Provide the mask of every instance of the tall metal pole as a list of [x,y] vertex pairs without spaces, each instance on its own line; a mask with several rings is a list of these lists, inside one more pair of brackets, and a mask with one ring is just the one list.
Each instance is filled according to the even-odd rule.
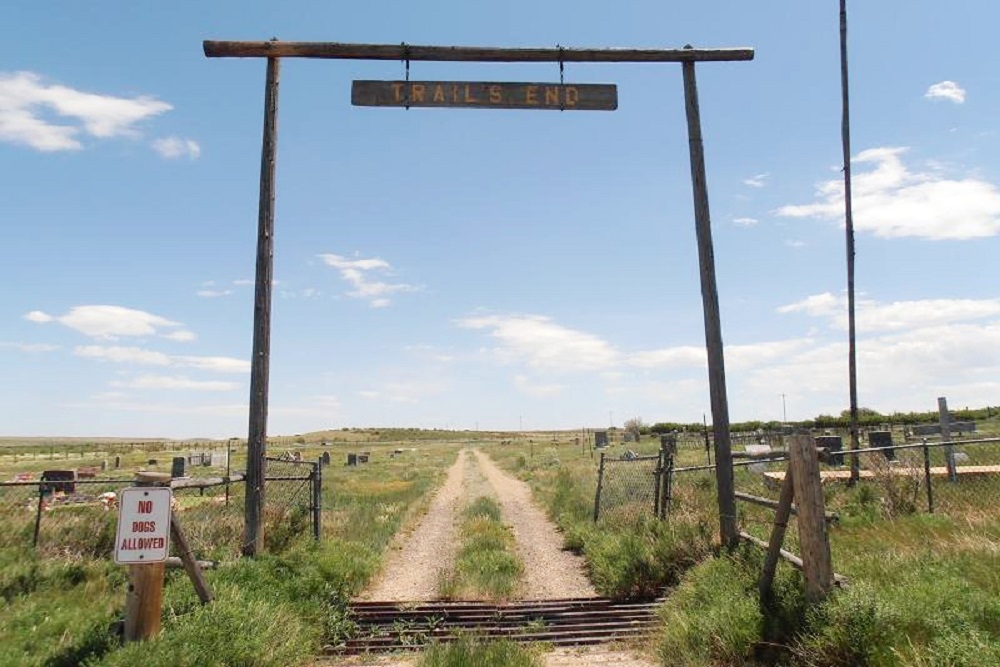
[[[842,137],[844,189],[847,268],[849,351],[850,436],[852,449],[856,450],[860,448],[859,439],[856,351],[855,294],[854,280],[855,276],[855,245],[852,206],[850,128],[848,71],[847,40],[847,19],[846,0],[840,0],[840,45],[842,101]],[[856,483],[860,475],[859,457],[855,453],[851,457],[851,484]]]
[[246,476],[244,556],[253,556],[261,551],[263,539],[261,521],[265,500],[265,479],[269,370],[271,297],[273,277],[273,247],[275,196],[275,176],[279,75],[280,59],[269,56],[267,64],[260,184],[253,344],[251,374],[247,469]]
[[690,157],[705,329],[713,426],[720,519],[720,535],[723,546],[732,549],[738,545],[739,539],[734,491],[728,408],[721,327],[711,231],[709,205],[698,97],[694,62],[683,62],[683,74]]

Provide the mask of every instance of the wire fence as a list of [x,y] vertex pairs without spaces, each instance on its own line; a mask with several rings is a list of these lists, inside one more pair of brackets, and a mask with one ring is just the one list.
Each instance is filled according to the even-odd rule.
[[[109,557],[113,551],[117,517],[117,497],[121,490],[134,484],[132,477],[78,478],[76,469],[43,472],[35,479],[0,482],[0,547],[33,547],[44,555]],[[241,473],[233,476],[209,477],[182,477],[172,480],[174,514],[183,526],[188,541],[199,559],[224,560],[240,555],[243,544],[245,483]],[[318,538],[322,479],[320,463],[279,460],[269,461],[265,480],[267,500],[264,519],[265,548],[279,551],[301,535],[309,533]]]
[[[855,452],[843,448],[850,440],[829,431],[816,437],[817,445],[829,450],[829,456],[820,465],[826,508],[832,517],[864,521],[889,520],[918,513],[933,513],[976,524],[995,520],[995,508],[1000,502],[1000,438],[954,437],[948,441],[913,436],[912,431],[875,429],[861,434],[863,448]],[[694,463],[700,457],[704,462],[704,439],[698,434],[690,434],[696,437],[678,438],[676,460],[690,465],[667,465],[656,455],[617,457],[602,454],[595,500],[595,520],[634,521],[643,517],[657,516],[679,521],[691,521],[717,526],[719,521],[715,464]],[[738,457],[733,464],[734,485],[738,495],[751,496],[737,503],[737,521],[742,529],[764,538],[774,522],[774,508],[787,466],[783,436],[750,435],[734,440],[734,454]],[[858,476],[852,481],[851,462],[857,458]]]
[[673,455],[666,451],[657,454],[642,456],[629,451],[618,458],[607,457],[605,452],[601,453],[594,507],[594,520],[604,519],[615,521],[620,520],[631,521],[644,516],[662,517],[667,513],[671,493],[669,472],[673,465]]

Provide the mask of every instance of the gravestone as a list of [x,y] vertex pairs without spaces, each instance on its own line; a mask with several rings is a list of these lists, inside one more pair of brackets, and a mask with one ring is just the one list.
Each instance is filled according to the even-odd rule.
[[202,467],[209,467],[212,463],[212,458],[210,453],[202,452],[201,455],[201,463]]
[[331,460],[330,455],[328,451],[324,451],[321,457],[321,465],[325,466],[329,466]]
[[114,461],[114,468],[119,470],[121,462],[121,457],[116,455]]
[[869,433],[869,443],[870,447],[875,448],[885,447],[889,448],[882,451],[886,458],[891,461],[896,460],[896,455],[892,446],[893,444],[891,431],[873,431]]
[[607,431],[594,431],[595,443],[595,448],[603,448],[608,446],[608,436]]
[[210,460],[211,467],[226,467],[227,463],[228,456],[228,452],[223,451],[221,452],[212,452]]
[[968,463],[970,459],[968,454],[964,452],[954,452],[954,460],[956,464],[963,463]]
[[347,453],[347,466],[356,466],[358,462],[358,457],[356,453]]
[[47,470],[42,472],[41,481],[50,483],[41,485],[40,491],[42,495],[60,492],[66,494],[71,494],[75,493],[75,488],[76,472],[73,470]]
[[103,472],[107,470],[108,464],[107,460],[102,460],[100,466],[100,470]]
[[829,460],[830,465],[840,466],[844,465],[843,443],[841,436],[831,435],[824,435],[815,437],[817,447],[824,448],[828,450],[831,454]]
[[186,461],[185,457],[174,457],[172,461],[171,474],[173,478],[185,477],[185,467]]

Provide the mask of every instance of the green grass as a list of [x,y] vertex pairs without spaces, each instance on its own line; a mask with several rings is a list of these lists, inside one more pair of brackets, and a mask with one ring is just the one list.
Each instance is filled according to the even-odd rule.
[[[201,607],[183,570],[168,570],[165,590],[163,632],[156,640],[122,648],[109,635],[108,626],[123,613],[127,569],[111,564],[110,553],[116,514],[81,506],[50,511],[43,519],[42,547],[37,551],[29,548],[34,512],[0,515],[0,666],[37,667],[120,665],[231,665],[263,667],[304,664],[325,645],[338,643],[354,629],[346,613],[348,597],[362,588],[378,568],[385,546],[402,524],[422,510],[457,451],[453,445],[420,443],[416,450],[390,457],[393,447],[373,447],[371,464],[355,467],[332,465],[325,469],[323,541],[317,545],[310,538],[307,515],[272,505],[273,521],[265,522],[265,541],[269,554],[250,560],[237,559],[242,529],[242,494],[234,495],[229,509],[211,500],[187,503],[179,515],[198,556],[222,558],[226,563],[205,573],[218,598],[209,606]],[[322,450],[305,451],[313,460]]]
[[463,510],[460,534],[461,545],[452,571],[443,573],[439,584],[439,594],[445,599],[481,599],[504,600],[513,598],[520,584],[524,566],[515,551],[515,541],[510,528],[502,523],[500,507],[493,498],[482,496],[475,499]]
[[509,640],[488,641],[466,636],[451,643],[433,645],[423,653],[418,663],[419,667],[539,667],[543,664],[537,652]]

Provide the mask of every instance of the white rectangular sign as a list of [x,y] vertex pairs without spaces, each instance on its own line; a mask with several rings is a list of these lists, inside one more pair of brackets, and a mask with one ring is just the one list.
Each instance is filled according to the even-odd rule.
[[168,558],[172,493],[169,487],[134,487],[122,490],[119,499],[119,511],[114,560],[119,564],[139,564],[163,562]]

